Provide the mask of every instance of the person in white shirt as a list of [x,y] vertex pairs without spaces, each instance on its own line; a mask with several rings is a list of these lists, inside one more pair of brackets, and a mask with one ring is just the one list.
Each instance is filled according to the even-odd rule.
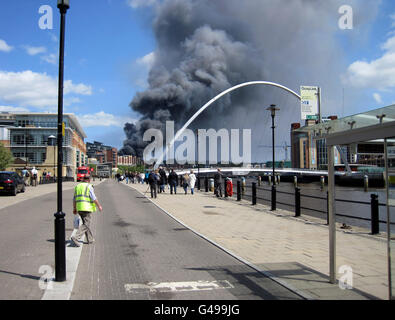
[[195,174],[194,174],[193,170],[191,170],[189,176],[189,186],[191,190],[191,193],[193,196],[194,192],[194,187],[197,179]]
[[32,186],[37,186],[38,171],[37,170],[34,166],[33,169],[31,171],[31,176]]

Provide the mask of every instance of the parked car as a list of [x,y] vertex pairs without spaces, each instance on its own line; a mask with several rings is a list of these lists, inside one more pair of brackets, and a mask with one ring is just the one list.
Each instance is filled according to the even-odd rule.
[[23,178],[17,173],[12,171],[0,171],[0,192],[10,193],[11,195],[16,196],[18,192],[25,192],[25,187]]

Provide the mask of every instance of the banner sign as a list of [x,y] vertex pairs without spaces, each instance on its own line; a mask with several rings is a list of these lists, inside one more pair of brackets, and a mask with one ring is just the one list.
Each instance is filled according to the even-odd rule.
[[301,86],[301,118],[302,120],[313,119],[318,119],[318,103],[319,105],[318,98],[319,89],[318,87],[306,86]]

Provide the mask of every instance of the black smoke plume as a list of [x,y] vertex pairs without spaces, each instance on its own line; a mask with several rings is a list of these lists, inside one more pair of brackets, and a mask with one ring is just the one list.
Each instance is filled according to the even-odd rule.
[[[341,97],[338,93],[342,91],[339,78],[347,66],[344,60],[344,52],[334,38],[338,30],[339,8],[345,1],[337,0],[319,1],[311,0],[166,0],[157,5],[153,28],[157,44],[154,63],[148,75],[148,89],[137,93],[129,106],[141,115],[141,119],[134,124],[126,123],[124,130],[127,138],[119,154],[131,154],[141,156],[147,143],[142,141],[143,133],[150,128],[164,129],[166,119],[175,121],[176,131],[205,103],[224,90],[246,81],[263,80],[280,83],[298,92],[300,85],[320,85],[324,93],[323,106],[333,109],[326,114],[335,113],[340,106]],[[246,88],[224,97],[200,116],[194,124],[195,127],[250,128],[258,132],[254,137],[253,146],[270,144],[269,117],[263,110],[272,103],[281,104],[278,127],[283,128],[278,137],[279,144],[289,139],[290,122],[300,122],[299,103],[275,88]],[[356,27],[374,17],[377,7],[376,0],[349,0],[350,5],[356,9]]]

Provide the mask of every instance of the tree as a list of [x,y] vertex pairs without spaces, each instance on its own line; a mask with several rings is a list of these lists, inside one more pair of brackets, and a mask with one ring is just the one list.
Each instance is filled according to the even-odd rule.
[[14,161],[13,157],[9,149],[5,147],[4,146],[1,142],[0,145],[0,170],[3,171]]

